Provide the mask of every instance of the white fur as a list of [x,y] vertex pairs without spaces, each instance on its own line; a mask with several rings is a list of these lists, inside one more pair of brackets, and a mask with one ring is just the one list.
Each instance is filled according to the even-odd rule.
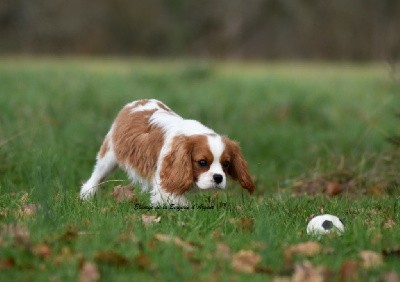
[[[196,186],[201,189],[218,188],[225,188],[226,182],[226,176],[219,161],[221,155],[224,149],[224,144],[220,136],[214,133],[214,131],[195,120],[190,120],[184,119],[175,113],[165,110],[158,105],[162,102],[153,99],[144,105],[136,107],[134,107],[136,103],[141,101],[135,101],[126,105],[125,107],[133,107],[132,112],[157,109],[150,118],[150,123],[159,126],[164,132],[164,143],[161,149],[157,164],[157,168],[155,174],[151,183],[147,180],[140,177],[133,167],[128,164],[122,166],[134,183],[140,183],[143,191],[150,191],[151,197],[151,203],[154,205],[168,205],[173,204],[179,206],[189,206],[187,199],[183,196],[179,196],[166,192],[161,186],[160,174],[162,161],[171,149],[171,144],[174,137],[178,135],[184,135],[188,136],[202,134],[207,135],[209,147],[214,157],[214,160],[210,167],[209,171],[202,174],[197,181]],[[103,158],[98,158],[93,172],[90,178],[81,188],[80,197],[83,199],[90,199],[95,193],[100,183],[108,174],[112,172],[117,165],[117,161],[114,152],[114,148],[111,139],[114,123],[108,134],[109,138],[109,150]],[[213,179],[213,175],[217,173],[223,175],[223,181],[217,185]],[[163,104],[165,108],[170,109]]]
[[[200,189],[219,188],[225,188],[226,182],[226,176],[221,165],[219,161],[225,147],[219,135],[208,136],[208,142],[210,150],[212,153],[214,158],[213,162],[210,166],[210,168],[206,173],[201,174],[196,184]],[[219,174],[223,176],[223,181],[218,184],[214,182],[213,177],[214,174]]]
[[88,199],[92,197],[96,192],[101,181],[107,177],[118,165],[117,160],[115,156],[112,144],[111,138],[109,138],[109,144],[110,148],[105,155],[101,158],[97,155],[97,160],[92,174],[90,178],[82,187],[80,193],[80,197],[83,199]]

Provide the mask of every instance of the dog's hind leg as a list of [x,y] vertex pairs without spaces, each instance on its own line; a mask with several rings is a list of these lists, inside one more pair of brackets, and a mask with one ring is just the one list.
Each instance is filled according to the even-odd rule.
[[117,167],[117,160],[108,138],[108,135],[105,139],[97,156],[97,161],[92,174],[88,181],[82,185],[80,192],[80,199],[90,199],[96,192],[100,183]]

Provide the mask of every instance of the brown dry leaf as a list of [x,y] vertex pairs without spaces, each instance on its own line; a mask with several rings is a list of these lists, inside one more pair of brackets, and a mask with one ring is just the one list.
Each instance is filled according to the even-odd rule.
[[49,245],[45,243],[41,243],[33,247],[32,251],[34,255],[35,255],[43,259],[45,259],[52,255],[52,250]]
[[320,243],[312,241],[307,241],[309,242],[300,243],[289,247],[290,252],[293,253],[309,256],[313,256],[317,254],[321,251],[322,247]]
[[157,217],[157,215],[154,215],[142,214],[141,218],[144,226],[147,227],[153,224],[154,223],[159,223],[161,219],[161,217]]
[[18,215],[22,217],[31,217],[35,216],[37,212],[40,207],[39,205],[35,204],[28,204],[21,206],[21,207],[19,211],[18,210]]
[[309,257],[314,256],[319,253],[322,249],[322,247],[320,243],[312,241],[307,241],[309,242],[300,243],[287,247],[284,251],[285,260],[287,264],[291,264],[292,262],[292,258],[293,254],[303,255]]
[[9,269],[15,266],[15,264],[16,264],[14,259],[12,258],[0,258],[0,270]]
[[331,181],[326,184],[326,186],[325,193],[330,196],[334,196],[340,194],[342,191],[343,193],[343,187],[336,181]]
[[314,267],[310,262],[306,261],[304,262],[296,265],[292,279],[293,282],[323,282],[324,280],[324,275],[325,269],[322,267]]
[[253,218],[243,217],[237,222],[237,224],[242,230],[247,231],[252,231],[254,226],[254,220]]
[[26,227],[26,226],[19,224],[5,224],[7,225],[3,225],[0,231],[0,235],[6,237],[10,237],[14,238],[15,243],[27,246],[30,245],[30,235],[29,231]]
[[384,227],[386,229],[392,229],[396,224],[394,220],[390,218],[391,219],[389,219],[385,222]]
[[339,273],[340,282],[341,281],[358,281],[359,264],[355,261],[349,260],[350,261],[345,261],[341,266]]
[[226,244],[224,243],[217,243],[216,248],[215,256],[220,259],[230,259],[232,256],[231,248]]
[[136,197],[133,191],[134,189],[134,187],[129,185],[128,186],[124,186],[118,185],[119,186],[115,186],[113,191],[111,194],[112,197],[118,202],[122,202],[127,201],[131,202],[136,200]]
[[149,269],[153,267],[153,265],[149,256],[143,253],[141,253],[137,255],[134,260],[135,264],[139,266],[138,267],[142,270],[146,270]]
[[211,234],[213,239],[217,240],[221,240],[225,237],[222,235],[224,235],[221,230],[220,228],[215,228],[217,229],[213,230]]
[[173,236],[165,234],[158,233],[154,235],[155,239],[161,242],[171,243],[171,242],[180,247],[184,250],[190,252],[194,250],[194,246],[193,245],[189,243],[184,241],[178,237]]
[[378,196],[376,197],[382,196],[386,194],[386,184],[382,183],[378,183],[371,187],[367,190],[367,193],[372,196]]
[[233,254],[232,262],[231,264],[233,269],[240,272],[249,273],[254,273],[256,269],[257,264],[261,261],[261,256],[254,252],[250,250],[240,250],[239,252],[234,255]]
[[79,281],[82,282],[94,282],[99,280],[100,278],[100,274],[98,268],[96,264],[92,262],[84,262],[80,270]]
[[383,264],[383,258],[382,254],[372,251],[368,250],[364,250],[359,253],[359,255],[362,261],[362,266],[367,269],[377,267]]
[[116,252],[112,251],[100,251],[95,254],[94,259],[96,262],[100,263],[104,263],[112,265],[121,266],[126,266],[130,264],[130,263],[129,259],[122,255]]
[[398,273],[394,271],[390,271],[392,272],[385,273],[380,281],[387,282],[400,282],[400,277]]
[[76,238],[78,237],[78,231],[76,227],[71,225],[67,227],[67,229],[64,234],[61,235],[58,239],[58,240],[63,241],[71,241]]

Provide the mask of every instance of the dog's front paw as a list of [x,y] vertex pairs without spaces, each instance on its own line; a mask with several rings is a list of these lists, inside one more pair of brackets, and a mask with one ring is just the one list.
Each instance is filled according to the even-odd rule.
[[96,192],[96,187],[93,187],[86,184],[84,184],[81,189],[80,194],[80,199],[83,200],[88,200],[92,198]]

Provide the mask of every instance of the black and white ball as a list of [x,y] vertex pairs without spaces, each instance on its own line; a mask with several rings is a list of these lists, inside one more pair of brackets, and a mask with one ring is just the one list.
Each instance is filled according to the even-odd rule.
[[344,226],[341,220],[337,217],[333,215],[327,214],[323,214],[314,217],[310,220],[307,226],[307,234],[312,235],[319,235],[331,233],[331,232],[335,232],[340,234],[344,232]]

